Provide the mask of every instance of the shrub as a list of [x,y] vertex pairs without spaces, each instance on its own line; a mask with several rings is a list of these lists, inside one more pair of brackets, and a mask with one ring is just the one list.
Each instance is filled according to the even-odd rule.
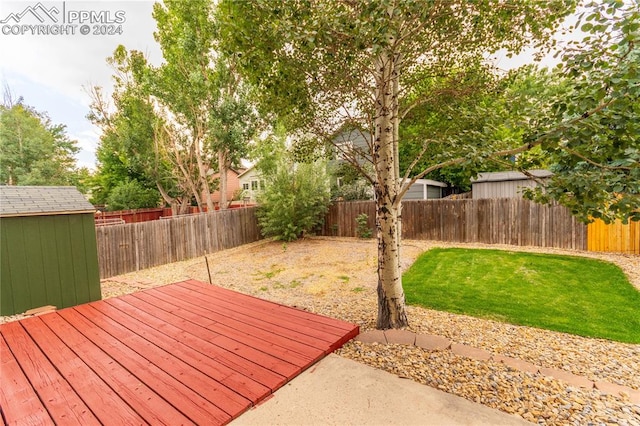
[[366,239],[371,238],[372,234],[372,230],[368,226],[368,215],[365,213],[361,213],[363,214],[358,215],[355,220],[357,224],[356,235],[360,238]]
[[327,211],[330,200],[329,182],[326,171],[326,165],[322,162],[292,164],[288,161],[280,161],[273,175],[266,177],[267,185],[258,198],[259,207],[257,213],[262,235],[285,241],[291,241],[310,233],[316,227],[321,224]]
[[345,201],[372,200],[373,198],[373,188],[371,184],[364,179],[359,179],[335,188],[333,192],[333,199],[341,199]]
[[117,210],[123,210],[145,208],[158,207],[160,200],[160,196],[157,190],[146,188],[136,180],[132,180],[121,184],[113,189],[107,199],[108,210],[114,211]]

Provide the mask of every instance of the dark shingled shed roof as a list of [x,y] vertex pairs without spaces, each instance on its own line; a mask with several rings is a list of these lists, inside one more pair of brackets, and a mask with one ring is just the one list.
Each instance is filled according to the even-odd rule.
[[75,187],[17,186],[0,186],[0,217],[28,216],[62,214],[94,213],[95,209]]

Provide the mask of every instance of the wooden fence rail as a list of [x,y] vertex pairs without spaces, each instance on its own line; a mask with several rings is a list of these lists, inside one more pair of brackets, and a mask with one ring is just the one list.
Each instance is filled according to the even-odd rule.
[[100,278],[107,278],[112,276],[187,259],[257,241],[260,237],[254,208],[242,208],[188,216],[169,219],[96,228],[100,273]]
[[[524,199],[505,199],[404,201],[402,209],[402,231],[404,238],[456,242],[475,242],[491,244],[505,244],[523,246],[535,246],[587,250],[587,227],[575,219],[565,207],[558,205],[540,205]],[[356,235],[356,224],[355,219],[360,213],[368,214],[370,228],[375,228],[375,205],[371,200],[362,202],[342,202],[334,204],[326,215],[322,231],[323,235],[352,237]]]

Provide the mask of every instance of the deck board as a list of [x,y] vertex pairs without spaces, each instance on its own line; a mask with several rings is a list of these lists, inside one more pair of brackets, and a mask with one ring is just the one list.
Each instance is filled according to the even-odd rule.
[[[311,315],[302,310],[283,305],[242,294],[235,296],[236,292],[222,287],[214,286],[209,292],[209,294],[214,294],[224,301],[243,307],[249,306],[257,312],[261,312],[268,315],[279,315],[292,321],[295,320],[298,324],[310,326],[317,330],[323,331],[336,336],[340,336],[344,331],[350,332],[352,325],[346,322],[323,316]],[[196,280],[188,280],[183,282],[178,283],[178,286],[189,288],[195,291],[203,290]]]
[[183,415],[123,366],[115,361],[106,353],[96,346],[69,323],[57,315],[40,317],[46,319],[46,325],[80,358],[88,365],[126,401],[140,415],[152,424],[182,424],[189,421],[187,417]]
[[[145,292],[135,294],[136,298],[152,307],[162,310],[169,315],[173,314],[182,319],[187,323],[192,324],[197,335],[207,335],[202,329],[208,332],[207,341],[238,352],[243,349],[253,353],[249,355],[251,359],[260,359],[260,364],[266,366],[268,361],[272,363],[271,370],[285,376],[298,375],[301,369],[298,363],[298,354],[293,354],[288,358],[284,359],[272,354],[272,344],[249,336],[240,334],[237,330],[214,321],[207,320],[200,314],[207,310],[198,311],[199,307],[193,307],[195,313],[187,309],[176,310],[172,300],[163,300],[163,296],[155,297]],[[305,362],[301,359],[300,364]]]
[[[53,422],[32,386],[20,367],[17,361],[11,352],[4,338],[0,335],[0,348],[1,358],[0,369],[2,381],[2,386],[0,386],[0,407],[3,407],[2,415],[4,424],[46,424],[54,425]],[[14,408],[13,410],[5,410],[5,407],[9,407],[10,400]]]
[[[210,312],[208,307],[199,306],[202,302],[195,296],[187,300],[179,299],[182,303],[188,303],[189,307],[179,311],[173,310],[176,315],[187,317],[191,320],[212,330],[235,340],[245,343],[258,349],[297,366],[298,370],[306,365],[315,361],[314,357],[321,357],[318,351],[295,342],[280,338],[280,336],[263,331],[216,313]],[[138,296],[152,303],[156,303],[153,298],[161,300],[166,305],[175,305],[177,298],[163,291],[150,290]],[[307,353],[299,353],[307,351]]]
[[358,334],[358,326],[191,280],[107,300],[95,302],[16,322],[0,325],[0,364],[2,379],[0,390],[0,424],[225,424],[276,390],[318,360]]
[[128,422],[139,424],[144,424],[144,419],[128,406],[125,401],[86,364],[81,358],[76,356],[71,349],[67,346],[43,323],[41,319],[36,317],[22,322],[24,328],[39,347],[46,347],[50,349],[47,354],[50,360],[78,394],[86,394],[84,401],[101,423],[113,422],[119,424],[124,424]]
[[[279,374],[273,371],[279,360],[275,359],[259,364],[254,362],[251,358],[258,355],[254,349],[240,345],[236,342],[218,342],[220,335],[177,317],[173,317],[169,314],[159,310],[155,310],[144,302],[134,297],[126,298],[109,299],[106,302],[133,316],[137,316],[140,320],[149,323],[153,320],[162,321],[162,326],[156,329],[172,337],[201,354],[215,360],[220,364],[239,372],[270,389],[279,388],[286,380],[286,375]],[[264,354],[259,355],[264,359]],[[144,310],[149,308],[149,312]]]
[[[2,325],[2,334],[6,341],[10,350],[16,359],[21,369],[35,390],[46,409],[53,419],[59,419],[66,424],[87,425],[99,425],[100,423],[83,401],[38,346],[30,337],[19,322],[13,322]],[[3,373],[2,382],[5,378]],[[11,396],[7,399],[11,401]]]
[[325,347],[324,341],[310,337],[302,330],[303,326],[298,326],[298,330],[287,329],[287,323],[282,320],[278,321],[269,317],[256,318],[255,313],[235,305],[226,304],[223,300],[192,291],[178,286],[163,290],[166,294],[189,301],[195,305],[207,310],[211,318],[215,318],[219,321],[225,317],[227,324],[245,328],[258,338],[267,335],[276,342],[296,342],[287,344],[302,355],[313,357],[316,353],[316,349],[321,349]]
[[[171,354],[189,367],[195,368],[215,381],[229,388],[232,398],[241,404],[250,403],[252,399],[257,398],[267,392],[268,388],[247,377],[219,363],[213,363],[208,360],[199,352],[184,344],[179,340],[170,337],[158,331],[154,327],[161,328],[164,324],[160,319],[148,318],[146,323],[126,315],[113,306],[106,304],[95,304],[90,307],[113,319],[125,320],[119,323],[128,328],[158,347]],[[237,391],[247,401],[242,401],[234,395]]]
[[[220,409],[179,381],[173,378],[164,368],[171,368],[170,364],[162,362],[159,366],[142,356],[100,328],[93,325],[90,321],[80,314],[74,309],[61,310],[59,315],[77,329],[95,345],[130,372],[140,381],[144,383],[156,393],[165,401],[177,408],[195,423],[200,424],[212,419],[221,423],[228,420],[228,415]],[[160,355],[151,353],[147,355],[153,358]],[[160,409],[160,407],[154,407],[154,411]]]
[[273,332],[277,332],[278,335],[297,341],[311,347],[322,348],[329,342],[333,342],[337,335],[320,330],[312,325],[304,323],[275,311],[265,312],[265,316],[259,318],[255,318],[256,308],[248,303],[240,304],[235,304],[216,296],[199,292],[199,288],[177,286],[173,289],[179,289],[184,292],[193,294],[197,293],[203,302],[211,304],[211,310],[218,312],[231,312],[231,317],[244,323]]

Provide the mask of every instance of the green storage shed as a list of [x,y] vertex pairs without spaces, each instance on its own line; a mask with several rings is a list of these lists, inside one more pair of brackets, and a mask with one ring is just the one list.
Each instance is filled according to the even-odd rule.
[[99,271],[94,216],[94,208],[75,187],[0,186],[0,316],[12,315],[42,306],[53,305],[59,309],[101,299]]

